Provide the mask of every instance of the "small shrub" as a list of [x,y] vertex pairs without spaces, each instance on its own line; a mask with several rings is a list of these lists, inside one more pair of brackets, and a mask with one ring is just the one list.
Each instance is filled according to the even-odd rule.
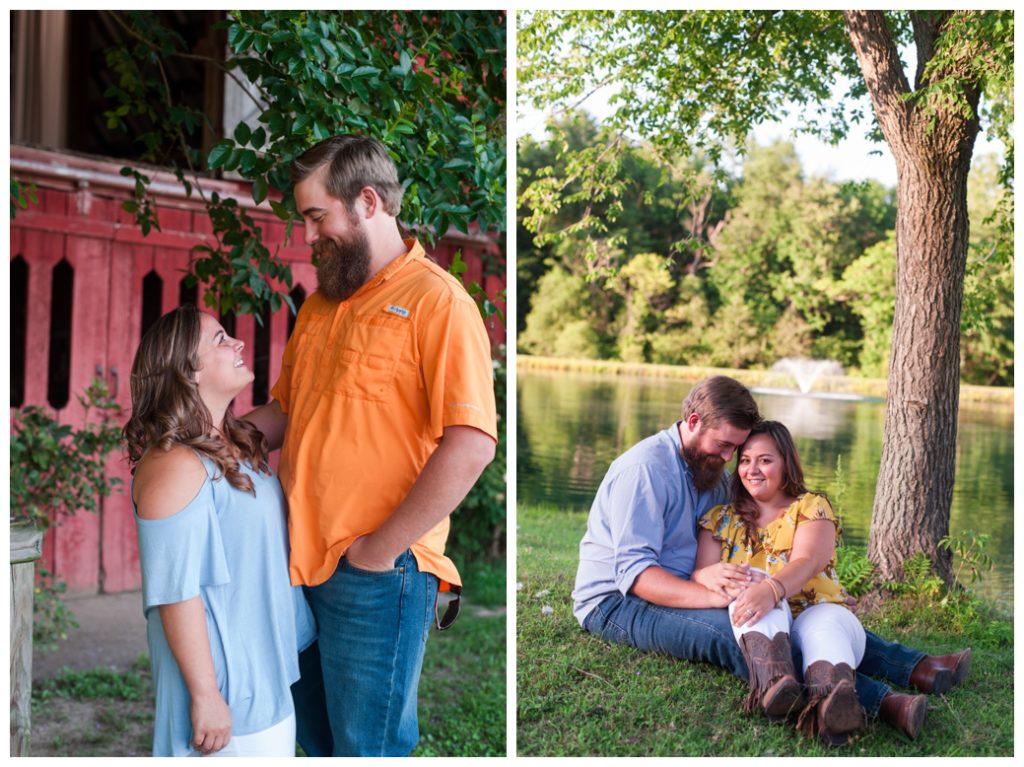
[[[100,497],[107,496],[121,483],[120,478],[106,476],[105,462],[108,455],[121,445],[121,431],[116,421],[121,409],[111,397],[104,382],[96,378],[78,399],[84,410],[84,425],[77,429],[61,423],[43,408],[30,406],[14,412],[10,444],[10,521],[30,521],[38,530],[45,530],[65,516],[71,516],[80,509],[95,512]],[[37,571],[33,616],[33,640],[42,649],[55,649],[58,641],[66,638],[68,629],[78,626],[72,614],[60,600],[66,586],[41,566]],[[99,413],[95,421],[89,419],[90,413]]]
[[834,472],[834,478],[833,491],[831,499],[831,504],[838,519],[842,522],[842,516],[844,511],[843,500],[847,489],[845,474],[842,467],[842,453],[836,456],[836,464]]
[[44,651],[52,651],[56,649],[59,642],[67,638],[69,629],[77,628],[78,624],[73,614],[63,603],[62,596],[66,589],[66,583],[56,578],[54,574],[44,567],[37,565],[33,607],[33,642],[36,649]]
[[872,589],[875,570],[874,564],[869,560],[865,549],[842,545],[836,548],[836,571],[840,582],[849,594],[854,597],[862,596]]
[[506,544],[506,496],[507,479],[506,456],[507,433],[506,392],[507,367],[502,346],[500,357],[494,361],[494,384],[498,421],[498,436],[495,458],[487,467],[451,518],[451,531],[449,539],[450,554],[460,567],[480,558],[494,560],[504,555]]
[[939,548],[952,552],[959,563],[954,573],[954,578],[956,582],[964,584],[963,576],[965,569],[969,577],[968,583],[975,582],[992,569],[993,565],[992,559],[984,550],[990,538],[990,534],[981,534],[971,530],[967,530],[956,536],[945,535],[938,543]]
[[[121,445],[121,431],[115,420],[120,411],[101,379],[95,379],[78,399],[85,412],[85,423],[79,430],[61,423],[43,408],[31,406],[15,411],[10,444],[10,515],[12,520],[27,520],[44,530],[64,516],[72,515],[79,509],[95,512],[99,497],[109,495],[122,480],[106,476],[104,463],[108,455]],[[90,412],[100,414],[96,421],[89,421]]]
[[919,552],[903,563],[904,581],[887,581],[882,584],[883,588],[899,595],[909,596],[918,599],[925,598],[933,600],[939,597],[945,585],[941,578],[934,574],[931,562],[923,552]]
[[140,700],[146,691],[143,675],[134,670],[120,672],[111,668],[98,668],[85,671],[75,671],[65,667],[56,677],[33,687],[33,701],[44,701],[55,697],[92,700],[107,699]]

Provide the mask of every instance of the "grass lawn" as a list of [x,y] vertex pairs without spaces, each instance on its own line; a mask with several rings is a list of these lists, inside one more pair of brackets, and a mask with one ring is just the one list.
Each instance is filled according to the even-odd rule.
[[[506,573],[505,559],[462,567],[465,590],[464,607],[455,625],[443,632],[433,630],[427,643],[418,701],[421,738],[413,756],[504,756],[506,752]],[[154,695],[148,659],[143,655],[130,670],[122,672],[103,668],[86,671],[63,671],[58,677],[33,688],[31,756],[149,756],[152,750]]]
[[883,636],[934,653],[973,646],[973,666],[967,681],[944,696],[932,696],[922,736],[913,742],[884,723],[875,720],[845,748],[831,750],[798,734],[791,725],[771,725],[762,717],[743,715],[741,708],[747,685],[724,671],[707,664],[685,662],[607,643],[581,630],[573,616],[571,598],[580,540],[586,527],[585,513],[519,506],[518,512],[517,637],[517,753],[521,756],[927,756],[1013,756],[1013,634],[1011,617],[991,614],[978,605],[946,607],[892,601],[861,617],[865,625]]
[[464,585],[462,612],[453,626],[443,631],[433,630],[428,641],[419,691],[419,719],[421,738],[412,756],[506,756],[506,570],[505,559],[496,562],[460,567]]

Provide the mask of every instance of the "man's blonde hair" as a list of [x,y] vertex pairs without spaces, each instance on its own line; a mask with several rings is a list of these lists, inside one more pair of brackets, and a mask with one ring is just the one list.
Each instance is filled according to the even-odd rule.
[[326,190],[331,196],[341,200],[350,211],[355,200],[363,188],[372,187],[382,201],[385,212],[394,217],[399,215],[404,190],[399,180],[396,166],[382,143],[372,138],[354,135],[338,135],[319,142],[291,162],[290,174],[293,185],[304,180],[325,165],[329,165],[325,184]]

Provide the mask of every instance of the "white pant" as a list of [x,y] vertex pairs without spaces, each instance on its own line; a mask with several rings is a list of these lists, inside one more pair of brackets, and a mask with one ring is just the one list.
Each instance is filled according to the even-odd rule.
[[[814,661],[823,660],[836,664],[843,662],[856,669],[864,656],[866,640],[864,629],[855,615],[844,606],[832,603],[815,604],[807,608],[794,620],[787,601],[783,599],[776,607],[752,626],[733,626],[733,633],[737,640],[747,631],[757,631],[772,639],[778,631],[790,634],[792,643],[801,650],[803,671]],[[735,602],[729,605],[729,614],[732,619]]]
[[[265,730],[245,735],[233,735],[224,749],[208,755],[214,757],[294,757],[296,740],[296,719],[294,713],[287,718]],[[204,756],[199,751],[193,751],[189,756]]]

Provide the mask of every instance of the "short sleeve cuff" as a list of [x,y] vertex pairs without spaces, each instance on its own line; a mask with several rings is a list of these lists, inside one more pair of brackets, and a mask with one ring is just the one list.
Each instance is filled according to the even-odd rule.
[[458,426],[467,426],[475,428],[491,437],[493,440],[497,441],[497,426],[493,411],[488,412],[482,406],[469,403],[456,403],[446,406],[443,421],[443,427]]
[[270,393],[272,398],[277,401],[283,413],[287,413],[289,409],[289,389],[284,382],[284,376],[283,373],[281,377],[278,381],[272,388]]
[[803,497],[798,506],[797,512],[798,518],[810,521],[819,520],[828,520],[838,525],[838,521],[830,504],[826,499],[818,495],[809,494]]

